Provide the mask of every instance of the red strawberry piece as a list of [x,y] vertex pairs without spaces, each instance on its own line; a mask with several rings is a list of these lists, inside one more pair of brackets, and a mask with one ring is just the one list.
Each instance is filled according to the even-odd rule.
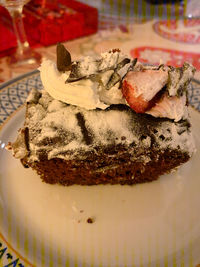
[[132,85],[128,83],[125,79],[122,85],[122,91],[123,95],[125,98],[130,107],[138,113],[143,113],[148,109],[149,101],[144,100],[143,96],[141,95],[137,97],[135,95],[135,89]]
[[132,71],[128,72],[122,84],[122,93],[130,107],[136,112],[139,113],[144,113],[153,106],[158,98],[158,94],[159,92],[167,82],[168,78],[168,72],[161,70],[144,70],[142,71]]
[[172,96],[170,97],[166,92],[162,97],[156,104],[156,105],[151,108],[151,109],[147,111],[147,113],[155,117],[164,117],[168,118],[173,119],[176,121],[182,120],[181,119],[185,116],[187,116],[187,112],[186,105],[187,100],[186,95],[181,96],[181,97],[176,96]]

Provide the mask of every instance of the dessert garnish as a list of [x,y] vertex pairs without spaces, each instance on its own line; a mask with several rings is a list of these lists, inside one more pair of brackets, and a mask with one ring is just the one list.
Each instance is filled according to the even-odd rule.
[[177,68],[174,67],[161,65],[156,68],[156,67],[143,66],[139,65],[131,71],[128,72],[125,77],[122,84],[122,91],[125,98],[128,104],[135,112],[140,113],[146,113],[151,115],[155,117],[164,117],[178,121],[188,116],[187,107],[186,109],[187,101],[187,88],[196,69],[191,65],[185,61],[183,67]]
[[57,69],[62,72],[63,72],[67,71],[71,69],[71,56],[70,54],[63,44],[59,43],[57,45],[56,51],[57,49]]
[[138,113],[144,113],[149,109],[155,104],[156,98],[157,95],[160,91],[166,84],[168,80],[168,74],[167,72],[160,69],[161,70],[150,70],[136,71],[132,71],[128,72],[122,84],[122,91],[124,96],[130,107]]
[[188,117],[186,105],[187,105],[187,88],[196,69],[188,63],[184,63],[183,67],[178,68],[162,65],[157,66],[145,65],[137,62],[137,58],[131,60],[118,49],[113,49],[108,52],[103,53],[98,57],[87,56],[78,61],[72,61],[71,56],[63,44],[57,44],[57,67],[52,61],[48,60],[43,62],[40,68],[42,82],[45,87],[47,92],[54,98],[69,104],[85,108],[89,110],[98,108],[105,109],[114,104],[123,104],[127,105],[137,113],[146,113],[156,117],[165,117],[177,121]]
[[[120,57],[120,50],[116,49],[114,49],[106,53],[99,59],[94,58],[90,57],[86,57],[82,60],[77,62],[73,62],[71,66],[71,71],[66,83],[74,82],[79,80],[82,79],[88,79],[99,80],[99,76],[104,73],[111,70],[113,71],[106,85],[106,89],[109,89],[122,79],[121,78],[121,77],[119,73],[118,73],[125,65],[130,63],[132,61],[128,58]],[[132,66],[132,65],[136,63],[134,59],[134,63],[130,65]]]
[[170,96],[176,96],[174,95],[181,96],[187,89],[187,87],[190,82],[192,77],[193,77],[195,70],[195,68],[190,64],[186,62],[185,62],[182,67],[176,68],[175,68],[171,66],[170,65],[168,73],[169,75],[169,79],[168,83],[167,88],[168,91]]
[[118,59],[121,51],[118,49],[113,49],[106,53],[104,55],[101,59],[95,59],[90,57],[86,57],[81,61],[71,62],[71,56],[65,46],[58,42],[57,47],[57,69],[62,72],[69,71],[70,69],[70,74],[66,81],[66,83],[74,82],[83,79],[91,79],[95,81],[101,81],[99,76],[108,71],[112,71],[110,77],[105,85],[106,89],[109,89],[124,78],[118,73],[125,65],[129,64],[128,70],[132,70],[137,62],[137,58],[132,61],[128,58]]

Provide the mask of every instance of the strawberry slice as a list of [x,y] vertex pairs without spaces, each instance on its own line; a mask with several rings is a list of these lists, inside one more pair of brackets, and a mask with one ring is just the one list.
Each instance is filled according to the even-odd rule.
[[122,92],[124,97],[129,105],[135,112],[140,113],[144,113],[154,105],[158,97],[157,96],[159,92],[164,86],[167,83],[168,79],[168,72],[166,71],[160,70],[156,70],[146,69],[148,70],[136,71],[132,71],[128,72],[122,84]]
[[139,113],[144,113],[149,107],[149,101],[145,100],[144,99],[142,95],[140,95],[136,97],[135,94],[135,89],[132,85],[127,82],[129,81],[124,80],[122,86],[122,91],[123,95],[125,98],[130,107],[136,112]]
[[183,118],[188,116],[187,106],[186,105],[187,99],[186,95],[181,96],[181,97],[176,96],[172,96],[170,97],[166,92],[162,97],[151,109],[147,111],[147,114],[149,114],[155,117],[163,117],[167,118],[172,119],[175,121],[178,121],[182,119]]

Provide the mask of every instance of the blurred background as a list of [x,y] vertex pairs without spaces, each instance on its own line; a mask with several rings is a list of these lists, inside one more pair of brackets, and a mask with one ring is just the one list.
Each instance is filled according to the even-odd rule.
[[[200,67],[199,51],[200,45],[200,0],[194,0],[103,0],[82,0],[78,1],[70,0],[60,0],[56,1],[50,0],[0,0],[0,83],[4,82],[20,74],[37,68],[43,58],[55,58],[55,47],[57,42],[63,42],[71,52],[74,58],[78,58],[82,55],[91,54],[96,54],[115,47],[122,49],[126,53],[133,57],[138,57],[140,61],[156,64],[161,61],[166,64],[170,64],[178,66],[185,61],[190,61],[199,71]],[[33,55],[37,58],[36,62],[28,63],[15,66],[12,62],[12,58],[19,44],[16,37],[16,30],[13,26],[11,15],[15,14],[15,23],[18,23],[17,27],[21,27],[19,21],[19,17],[14,13],[8,12],[8,2],[19,2],[23,3],[22,18],[24,25],[27,40],[22,36],[23,47],[29,55],[31,50],[26,50],[29,43]]]

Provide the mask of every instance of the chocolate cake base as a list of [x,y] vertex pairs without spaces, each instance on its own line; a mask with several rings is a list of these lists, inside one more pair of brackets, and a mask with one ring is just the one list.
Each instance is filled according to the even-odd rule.
[[89,159],[82,161],[67,161],[60,159],[43,160],[29,164],[29,166],[39,174],[44,182],[52,184],[58,183],[64,185],[71,185],[75,184],[84,185],[113,184],[130,185],[140,183],[149,182],[158,179],[160,175],[167,173],[181,164],[189,160],[189,157],[187,153],[182,153],[177,150],[171,151],[167,150],[163,153],[159,154],[159,158],[157,160],[158,151],[149,152],[152,161],[144,165],[142,162],[132,162],[129,155],[119,153],[121,154],[119,159],[109,160],[106,156],[102,162],[102,158],[92,159],[94,160]]
[[30,95],[27,102],[25,123],[23,128],[20,130],[16,141],[9,144],[14,156],[19,159],[25,167],[30,167],[38,173],[44,182],[52,184],[72,185],[73,184],[87,185],[108,184],[133,184],[156,180],[162,174],[167,173],[189,160],[194,150],[194,147],[190,124],[188,120],[182,120],[177,122],[167,119],[163,119],[155,118],[149,115],[141,114],[137,114],[126,105],[115,105],[111,106],[105,110],[87,110],[61,102],[50,97],[46,91],[40,92],[33,90]]

